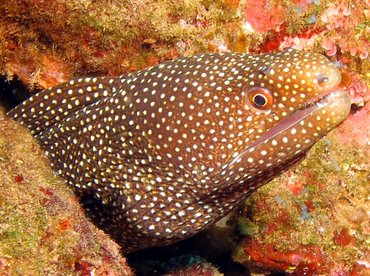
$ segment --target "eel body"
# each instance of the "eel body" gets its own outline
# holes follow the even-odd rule
[[[176,59],[135,73],[114,77],[80,78],[43,91],[30,98],[9,112],[10,116],[31,130],[44,149],[55,171],[73,187],[93,219],[122,245],[126,252],[172,243],[190,236],[204,229],[227,214],[254,191],[302,159],[306,151],[317,141],[346,118],[350,109],[350,100],[347,94],[338,87],[341,80],[340,74],[327,58],[319,54],[288,50],[280,53],[257,55],[234,53],[211,53]]]

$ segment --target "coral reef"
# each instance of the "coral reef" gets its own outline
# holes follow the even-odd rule
[[[33,137],[24,129],[5,117],[3,108],[1,108],[0,117],[0,255],[0,275],[93,275],[132,275],[131,271],[120,252],[120,248],[85,218],[84,213],[72,193],[66,186],[50,169],[47,161]]]
[[[9,0],[0,2],[0,75],[8,79],[17,78],[29,88],[44,89],[78,76],[95,75],[117,75],[137,70],[180,56],[209,51],[232,51],[257,53],[277,51],[287,47],[326,54],[343,69],[343,86],[351,96],[353,103],[363,108],[354,111],[345,123],[314,147],[304,162],[260,190],[246,202],[244,214],[238,217],[240,230],[246,237],[234,253],[234,259],[258,271],[280,271],[313,274],[366,275],[370,269],[369,258],[369,197],[370,112],[368,87],[370,83],[369,0],[348,1],[312,0],[279,1],[237,0],[197,1],[99,0]],[[87,222],[72,195],[47,167],[47,163],[38,147],[28,134],[3,116],[3,111],[0,116],[0,258],[0,274],[90,274],[129,275],[129,271],[116,245]],[[206,272],[213,269],[197,264],[179,269],[184,275],[196,270]]]
[[[274,271],[281,271],[298,274],[320,274],[361,275],[368,273],[370,268],[368,244],[369,240],[369,214],[370,206],[368,200],[369,193],[370,169],[368,161],[370,152],[370,103],[365,104],[370,100],[369,85],[370,81],[368,53],[370,49],[369,38],[369,2],[357,0],[356,4],[346,1],[331,3],[327,1],[294,1],[281,3],[260,8],[265,14],[255,22],[253,12],[246,15],[248,30],[251,36],[264,32],[265,37],[255,47],[257,52],[269,51],[291,47],[296,49],[321,51],[338,63],[342,68],[342,85],[351,97],[354,104],[364,108],[354,111],[344,123],[321,141],[312,149],[303,163],[261,189],[246,202],[245,215],[239,217],[240,231],[247,237],[234,254],[234,259],[249,266],[251,270]],[[302,16],[295,16],[288,7],[298,4]],[[286,5],[287,9],[281,9],[281,5]]]
[[[178,2],[169,0],[155,1],[136,0],[130,1],[94,1],[56,0],[51,3],[47,1],[19,0],[11,0],[0,2],[0,74],[10,77],[16,76],[30,86],[45,88],[67,80],[74,76],[84,74],[97,74],[116,75],[150,66],[164,60],[179,56],[207,50],[213,43],[208,41],[214,38],[226,36],[227,32],[226,26],[237,24],[237,19],[234,12],[230,9],[224,9],[225,5],[222,1],[182,1]]]
[[[196,276],[202,275],[207,276],[219,276],[223,275],[211,264],[205,262],[203,263],[195,264],[189,265],[189,266],[177,269],[169,273],[165,274],[167,276],[177,276],[179,275]]]
[[[368,199],[369,195],[370,169],[370,139],[369,135],[370,115],[370,103],[366,103],[365,107],[353,114],[339,127],[319,142],[309,153],[307,158],[301,164],[262,188],[246,202],[244,215],[239,217],[240,230],[247,237],[234,254],[235,260],[245,264],[256,270],[293,272],[299,276],[304,272],[308,275],[317,274],[334,275],[365,275],[369,270],[369,261],[370,257],[369,242],[370,233],[369,216],[370,205]]]
[[[338,2],[324,1],[258,1],[254,0],[183,1],[179,3],[167,0],[155,1],[134,0],[129,2],[113,1],[92,1],[56,0],[51,4],[46,1],[20,0],[11,0],[0,2],[0,74],[11,78],[15,75],[24,83],[31,87],[46,88],[65,81],[75,76],[95,74],[118,75],[159,63],[164,60],[205,51],[220,51],[265,52],[280,50],[286,47],[323,52],[362,74],[368,71],[370,66],[367,58],[369,49],[369,19],[368,2],[364,0],[353,2],[343,0]]]

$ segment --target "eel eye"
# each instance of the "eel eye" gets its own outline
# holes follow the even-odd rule
[[[273,103],[273,98],[269,90],[264,88],[258,87],[254,87],[249,89],[248,93],[248,97],[249,105],[255,109],[259,111],[267,111],[272,107]]]

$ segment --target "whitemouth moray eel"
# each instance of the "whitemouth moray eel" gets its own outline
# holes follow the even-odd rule
[[[259,55],[228,53],[203,54],[171,61],[134,73],[117,77],[104,77],[79,79],[42,91],[10,111],[8,115],[30,129],[45,150],[54,169],[71,184],[87,205],[88,211],[98,224],[123,245],[126,252],[174,242],[193,235],[222,218],[254,191],[300,160],[311,146],[346,118],[350,109],[350,100],[347,94],[337,87],[341,80],[340,74],[327,58],[319,54],[289,50],[279,53]]]

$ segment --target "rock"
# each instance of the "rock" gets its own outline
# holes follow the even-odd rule
[[[69,274],[90,275],[133,275],[121,253],[119,246],[100,230],[87,220],[77,200],[66,184],[51,171],[48,161],[44,156],[35,139],[24,129],[3,115],[5,110],[1,109],[0,116],[0,238],[0,275],[65,275]]]

